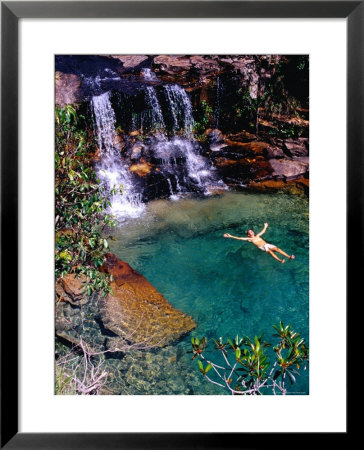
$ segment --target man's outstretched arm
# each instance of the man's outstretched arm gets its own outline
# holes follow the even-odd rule
[[[226,238],[231,238],[239,240],[247,241],[251,239],[250,238],[246,238],[233,236],[227,233],[226,232],[223,236]]]
[[[268,227],[268,223],[264,223],[264,227],[263,228],[256,236],[260,237],[261,235],[265,233],[265,232]]]

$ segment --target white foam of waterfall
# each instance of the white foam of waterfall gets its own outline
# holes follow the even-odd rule
[[[189,133],[192,133],[194,122],[191,103],[187,93],[181,86],[175,84],[173,85],[165,85],[164,88],[168,101],[173,120],[173,131],[177,132],[181,129]]]
[[[156,74],[149,68],[143,68],[141,72],[143,77],[146,81],[158,81],[158,78]]]
[[[216,97],[215,116],[215,124],[216,128],[219,128],[220,124],[220,112],[221,104],[220,106],[221,88],[220,78],[219,75],[216,79]]]
[[[156,136],[154,144],[154,154],[165,162],[165,166],[167,170],[175,175],[178,193],[182,193],[184,189],[180,186],[178,175],[182,176],[178,171],[177,163],[171,164],[176,157],[184,158],[186,162],[185,165],[188,180],[183,174],[184,185],[196,184],[205,194],[209,194],[210,189],[226,189],[226,185],[221,180],[217,180],[214,169],[208,161],[200,153],[200,146],[193,136],[192,130],[194,125],[193,110],[189,96],[181,86],[175,85],[165,85],[164,88],[173,120],[173,131],[177,132],[182,129],[185,135],[183,136],[176,135],[171,138],[161,135]]]
[[[147,86],[145,91],[146,93],[146,100],[152,111],[152,119],[153,127],[158,130],[161,129],[165,129],[165,123],[164,123],[162,111],[158,100],[155,88],[152,86]]]
[[[191,185],[195,185],[206,194],[209,194],[211,188],[216,189],[224,189],[225,185],[221,180],[217,180],[214,170],[205,158],[199,153],[199,144],[189,136],[188,137],[178,136],[174,136],[169,139],[164,135],[160,135],[155,137],[152,147],[154,155],[162,160],[163,164],[164,170],[175,177],[177,191],[173,194],[180,194],[187,190]],[[181,173],[181,168],[177,161],[177,157],[185,160],[184,167],[186,174]],[[180,185],[179,178],[184,180],[185,189]],[[168,181],[170,182],[169,176]]]
[[[100,179],[103,186],[109,190],[122,186],[123,194],[117,193],[111,197],[111,213],[120,219],[127,217],[136,217],[140,215],[144,208],[144,206],[141,202],[140,194],[135,191],[129,171],[123,166],[117,140],[117,136],[115,130],[115,115],[111,104],[109,91],[97,96],[92,97],[92,104],[96,123],[100,153],[100,161],[97,167],[97,174]]]

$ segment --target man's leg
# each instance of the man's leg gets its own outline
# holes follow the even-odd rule
[[[286,261],[283,259],[282,260],[277,257],[272,250],[268,250],[268,252],[266,253],[268,253],[274,258],[280,262],[283,263]]]
[[[296,257],[293,255],[289,256],[291,255],[289,255],[285,252],[279,248],[277,247],[275,247],[275,248],[271,250],[276,251],[285,256],[289,258],[289,259],[293,259]]]

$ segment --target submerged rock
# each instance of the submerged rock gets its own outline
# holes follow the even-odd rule
[[[109,295],[100,301],[101,318],[105,328],[133,343],[159,347],[163,346],[187,333],[196,327],[196,323],[191,317],[176,309],[148,282],[146,278],[130,267],[130,265],[118,259],[115,255],[108,253],[104,264],[101,270],[112,275],[114,280],[111,285],[114,295]]]

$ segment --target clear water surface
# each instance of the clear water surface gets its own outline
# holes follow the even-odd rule
[[[115,234],[115,241],[110,240],[110,250],[146,277],[175,307],[192,316],[198,325],[192,333],[173,345],[163,349],[136,353],[128,358],[129,367],[120,368],[120,393],[139,394],[228,394],[223,390],[208,383],[198,372],[197,364],[188,353],[191,336],[214,338],[235,337],[237,333],[253,337],[263,332],[267,341],[272,339],[273,330],[272,325],[281,321],[291,324],[308,342],[309,302],[309,206],[307,198],[282,193],[266,194],[259,193],[227,192],[220,196],[201,199],[158,200],[148,204],[147,209],[141,217],[132,219],[122,225]],[[224,232],[244,237],[249,227],[259,233],[265,221],[270,224],[263,238],[297,257],[294,261],[288,260],[283,265],[250,243],[223,238]],[[302,394],[309,394],[307,369],[289,391]]]

